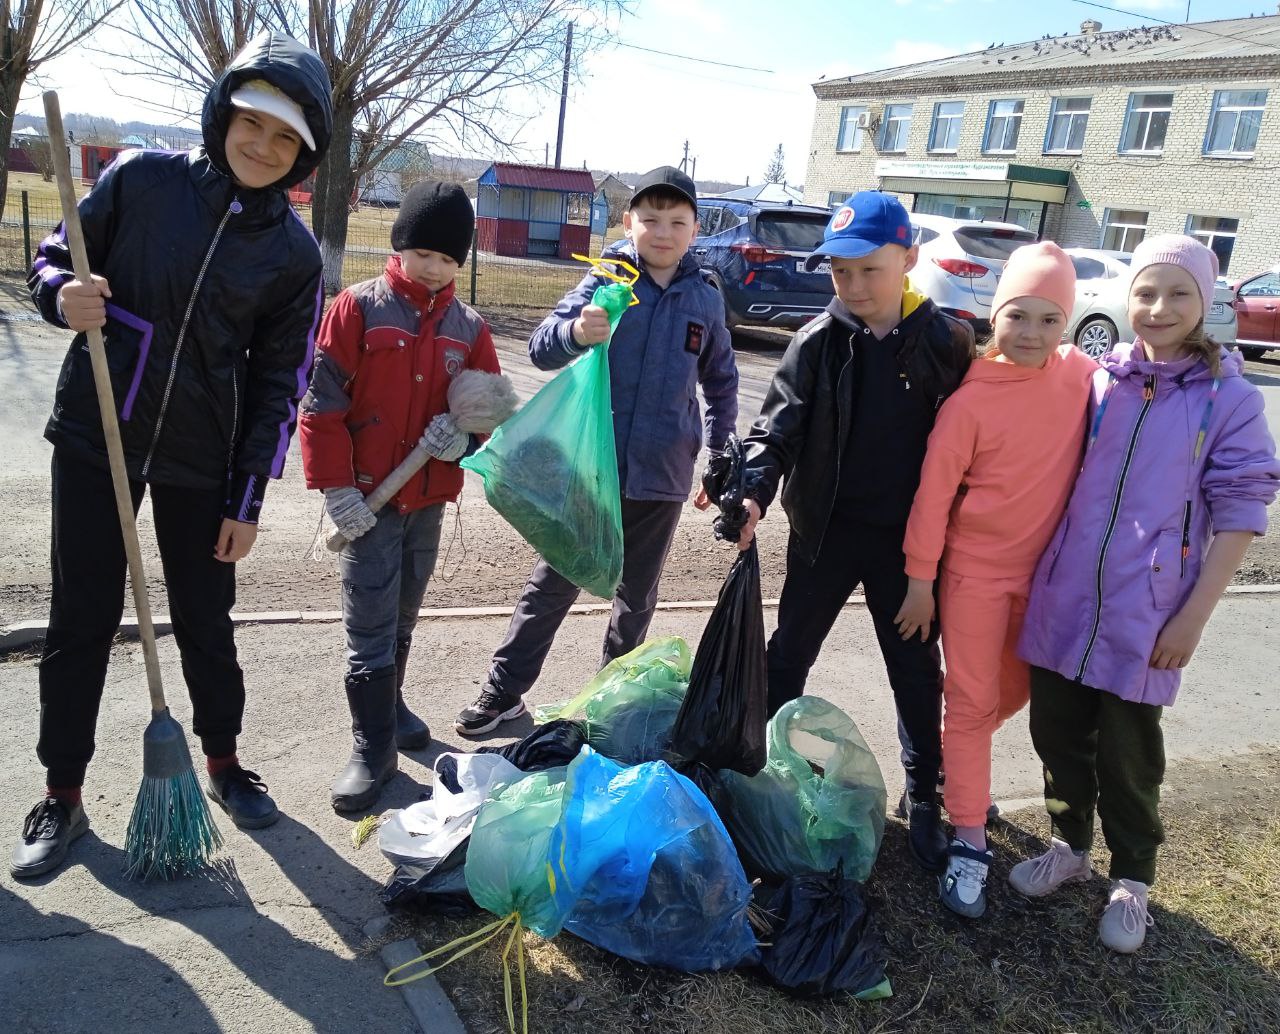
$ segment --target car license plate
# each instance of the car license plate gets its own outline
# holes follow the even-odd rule
[[[1221,302],[1215,302],[1210,305],[1209,316],[1222,316],[1225,312],[1225,304]]]
[[[805,260],[797,261],[796,266],[797,272],[811,272],[821,274],[831,274],[831,266],[830,261],[824,259],[812,270],[807,269]]]

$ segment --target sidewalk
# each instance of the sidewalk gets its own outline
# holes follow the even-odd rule
[[[350,736],[339,681],[343,658],[339,624],[245,626],[238,634],[250,697],[240,757],[266,780],[284,815],[276,826],[252,833],[237,832],[218,812],[234,874],[226,887],[208,879],[149,885],[127,884],[120,876],[124,832],[139,781],[141,736],[148,712],[140,648],[131,642],[115,649],[84,800],[92,825],[59,874],[25,886],[0,873],[0,1001],[6,1003],[4,1029],[23,1032],[162,1031],[290,1034],[309,1031],[377,1034],[420,1030],[399,992],[382,987],[383,965],[361,931],[383,912],[376,895],[392,869],[372,844],[357,852],[350,845],[351,822],[332,813],[327,785],[345,758]],[[1280,668],[1280,614],[1273,596],[1231,596],[1222,603],[1185,682],[1183,697],[1164,721],[1170,761],[1247,753],[1251,747],[1280,745],[1280,704],[1273,691]],[[502,616],[423,621],[410,660],[411,699],[448,747],[466,746],[452,730],[452,717],[473,697],[507,621]],[[892,800],[901,784],[891,699],[866,613],[854,606],[841,616],[808,686],[850,713],[880,758]],[[4,756],[0,848],[6,857],[23,816],[43,788],[33,754],[37,709],[36,668],[32,659],[0,663],[0,756]],[[563,699],[589,678],[598,663],[603,614],[570,616],[530,704]],[[996,797],[1015,806],[1039,800],[1039,773],[1022,715],[997,737],[994,765]],[[403,807],[419,798],[439,743],[428,752],[400,758],[402,773],[389,785],[382,807]],[[173,640],[165,636],[159,649],[172,710],[190,737],[191,723]],[[695,645],[707,613],[674,609],[657,615],[653,635],[680,634]],[[533,726],[527,717],[502,727],[507,736],[523,735]]]

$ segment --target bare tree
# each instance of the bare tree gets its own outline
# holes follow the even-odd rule
[[[766,169],[764,179],[765,183],[785,183],[786,176],[784,150],[781,142],[774,152]]]
[[[146,46],[134,56],[134,73],[197,90],[206,89],[246,41],[264,26],[284,29],[316,49],[328,70],[333,89],[334,131],[328,152],[318,169],[312,198],[313,226],[325,257],[325,282],[329,291],[339,288],[351,197],[360,177],[412,136],[425,142],[469,136],[503,152],[510,147],[511,96],[555,88],[559,83],[567,23],[579,18],[593,24],[575,58],[609,41],[608,19],[626,9],[627,0],[135,0],[133,35]]]
[[[0,217],[3,213],[7,194],[8,160],[16,111],[24,84],[43,64],[58,57],[84,40],[99,24],[122,4],[123,0],[13,0],[0,0],[0,107]]]

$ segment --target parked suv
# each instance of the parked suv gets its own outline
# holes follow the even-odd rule
[[[917,266],[908,274],[913,286],[928,296],[943,310],[971,322],[980,334],[990,331],[990,308],[999,277],[1011,253],[1023,245],[1036,242],[1037,235],[1016,224],[960,219],[912,212],[911,217],[920,251]]]
[[[831,212],[821,207],[719,198],[698,199],[699,230],[691,251],[725,301],[727,326],[760,325],[796,330],[824,311],[833,294],[828,263],[815,272],[805,272],[804,262],[820,244]]]

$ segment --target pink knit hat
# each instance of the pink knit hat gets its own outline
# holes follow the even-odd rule
[[[1220,269],[1217,255],[1208,247],[1191,237],[1179,234],[1163,234],[1145,238],[1134,250],[1131,262],[1132,277],[1136,278],[1147,267],[1159,264],[1170,264],[1178,266],[1190,273],[1198,287],[1206,317],[1213,301],[1215,284]]]
[[[1048,301],[1062,310],[1064,317],[1069,317],[1074,307],[1075,299],[1076,273],[1070,259],[1056,243],[1046,241],[1021,246],[1013,251],[1002,272],[992,301],[991,314],[992,320],[1003,306],[1021,297],[1035,297]]]

